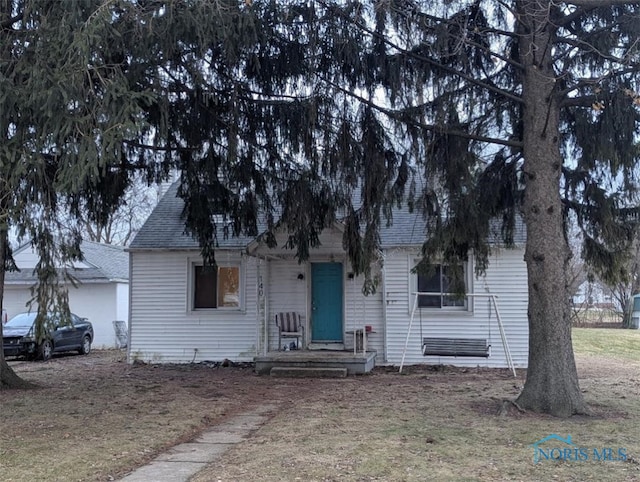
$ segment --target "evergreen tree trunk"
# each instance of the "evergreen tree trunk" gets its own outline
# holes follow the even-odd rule
[[[32,386],[32,384],[20,378],[8,364],[5,359],[3,350],[0,350],[0,389],[9,388],[27,388]],[[6,264],[6,259],[8,236],[8,228],[4,220],[0,218],[0,314],[2,310],[4,290],[4,283]],[[2,323],[0,321],[0,338],[2,337],[3,331]]]
[[[0,221],[0,315],[2,311],[4,292],[4,282],[7,263],[8,224],[9,222],[7,208],[8,196],[8,191],[4,184],[4,179],[0,179]],[[23,381],[13,370],[7,363],[4,356],[4,351],[0,348],[0,389],[7,388],[22,388],[31,385],[27,382]],[[12,2],[8,0],[2,0],[0,3],[0,22],[5,22],[11,17],[12,11]],[[9,43],[5,41],[0,52],[3,58],[9,58]],[[0,128],[3,144],[8,128],[6,121],[0,122]],[[0,338],[2,338],[3,332],[2,322],[0,320]]]
[[[559,146],[559,101],[555,91],[555,75],[552,64],[553,27],[549,19],[550,4],[544,1],[523,0],[520,4],[521,17],[532,21],[523,28],[520,47],[520,58],[524,66],[523,92],[524,108],[523,122],[525,190],[524,213],[527,230],[527,241],[525,254],[528,270],[529,301],[528,305],[529,333],[529,353],[527,377],[524,388],[517,401],[522,408],[563,417],[586,412],[586,406],[579,387],[571,337],[570,312],[567,271],[570,252],[564,230],[560,186],[562,162]]]

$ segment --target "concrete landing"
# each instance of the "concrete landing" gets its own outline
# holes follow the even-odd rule
[[[284,351],[272,352],[254,357],[255,367],[256,372],[261,375],[265,375],[270,374],[272,369],[276,367],[281,368],[316,368],[329,369],[333,368],[346,369],[348,375],[358,375],[370,372],[375,366],[376,352],[356,353],[349,351],[315,350],[295,350],[291,351]]]
[[[269,374],[273,377],[302,378],[345,378],[347,375],[347,368],[333,368],[327,367],[323,368],[317,367],[279,367],[272,367]]]
[[[186,482],[194,475],[234,445],[241,442],[250,436],[251,432],[255,431],[270,418],[270,413],[277,408],[273,405],[264,405],[255,409],[232,418],[210,430],[204,432],[193,441],[177,445],[159,456],[146,466],[141,467],[119,480],[126,482]]]

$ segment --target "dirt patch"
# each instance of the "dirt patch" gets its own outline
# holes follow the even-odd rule
[[[373,374],[343,379],[281,379],[255,375],[251,366],[214,364],[166,365],[127,364],[123,351],[96,351],[88,356],[60,356],[45,363],[20,361],[9,362],[21,376],[40,386],[34,390],[0,391],[0,470],[4,480],[72,480],[103,481],[116,479],[174,444],[192,439],[201,431],[256,406],[270,402],[279,407],[272,420],[246,442],[238,445],[194,480],[424,480],[425,473],[441,479],[454,479],[478,472],[477,480],[531,480],[566,476],[569,466],[557,473],[530,468],[530,443],[550,433],[569,433],[586,443],[624,443],[638,460],[639,447],[634,427],[640,426],[640,365],[635,362],[587,357],[577,357],[582,389],[597,416],[566,421],[515,411],[508,417],[500,417],[497,412],[503,400],[516,398],[524,379],[522,372],[515,381],[509,371],[477,368],[406,367],[400,375],[395,368],[377,368]],[[575,480],[595,480],[596,472],[575,473]],[[617,475],[640,477],[636,466],[631,472]]]
[[[124,351],[93,351],[89,356],[68,355],[55,357],[47,362],[10,361],[9,363],[20,376],[38,385],[37,389],[0,391],[0,410],[3,428],[0,432],[0,469],[4,480],[111,480],[144,463],[176,443],[189,440],[206,428],[268,400],[287,403],[310,396],[318,387],[313,380],[273,380],[255,375],[251,366],[231,364],[225,367],[218,364],[164,365],[127,364]]]

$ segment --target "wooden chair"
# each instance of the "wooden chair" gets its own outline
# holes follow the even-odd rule
[[[282,349],[282,338],[296,338],[296,348],[299,349],[300,345],[299,340],[302,340],[302,344],[304,344],[304,327],[299,313],[295,312],[281,312],[276,314],[275,321],[278,328],[279,335],[278,342],[278,350]]]

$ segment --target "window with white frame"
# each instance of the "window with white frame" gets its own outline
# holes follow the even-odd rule
[[[445,309],[464,310],[468,309],[467,298],[456,294],[456,288],[453,284],[453,268],[447,264],[439,263],[435,263],[430,265],[422,266],[414,273],[414,281],[415,291],[419,292],[417,303],[417,308],[434,309]],[[463,268],[462,279],[464,284],[463,289],[464,293],[469,293],[468,266],[465,264]]]
[[[204,266],[201,264],[194,264],[192,267],[192,297],[191,304],[193,310],[212,309],[239,309],[241,299],[240,286],[240,265],[220,266]]]

